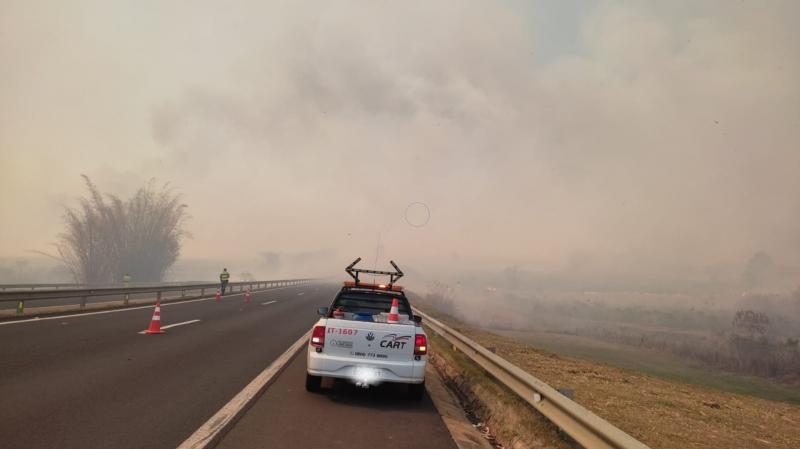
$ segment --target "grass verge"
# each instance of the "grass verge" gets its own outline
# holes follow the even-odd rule
[[[486,427],[503,447],[516,449],[529,448],[547,448],[568,449],[572,447],[562,439],[557,428],[517,395],[500,384],[484,370],[451,345],[443,338],[428,329],[432,351],[430,361],[451,389],[455,392],[466,411]]]
[[[622,346],[586,337],[548,332],[491,330],[490,331],[526,344],[562,355],[611,365],[616,367],[640,372],[669,381],[687,383],[734,393],[749,395],[768,400],[788,402],[800,406],[800,387],[773,382],[763,378],[728,373],[691,363],[679,357],[650,350]]]
[[[800,406],[756,398],[683,383],[666,381],[634,370],[627,370],[585,360],[574,359],[536,348],[522,342],[467,325],[437,311],[418,299],[417,306],[486,347],[494,347],[497,354],[555,388],[569,388],[575,391],[574,400],[642,442],[654,448],[669,449],[697,448],[702,449],[735,449],[768,448],[795,449],[800,447]],[[465,381],[479,390],[485,380],[460,364],[455,364],[466,373]],[[486,387],[485,393],[476,396],[489,403],[497,392]],[[535,424],[511,424],[512,429],[520,429]],[[496,423],[515,417],[495,416]],[[508,410],[519,410],[511,403]],[[490,410],[502,410],[502,404]],[[439,343],[442,355],[447,355]]]

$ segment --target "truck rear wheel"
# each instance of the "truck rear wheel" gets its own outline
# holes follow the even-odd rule
[[[408,388],[407,395],[409,399],[418,401],[422,399],[424,395],[425,389],[425,382],[417,384],[408,384]]]
[[[307,373],[306,382],[306,390],[310,392],[318,392],[321,387],[322,376],[317,376],[311,375]]]

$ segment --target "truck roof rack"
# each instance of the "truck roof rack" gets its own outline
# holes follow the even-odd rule
[[[358,286],[359,282],[359,274],[362,273],[380,275],[385,275],[391,277],[388,286],[391,287],[395,282],[405,275],[393,261],[389,261],[396,271],[395,272],[381,271],[354,268],[357,263],[361,261],[360,257],[346,267],[345,271],[355,280],[355,285]]]

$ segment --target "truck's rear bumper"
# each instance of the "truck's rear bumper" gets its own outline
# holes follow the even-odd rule
[[[422,356],[419,361],[402,362],[392,362],[373,360],[365,360],[337,357],[315,352],[314,348],[309,348],[307,355],[307,372],[312,375],[346,379],[356,382],[377,383],[385,382],[418,384],[423,383],[427,356]]]

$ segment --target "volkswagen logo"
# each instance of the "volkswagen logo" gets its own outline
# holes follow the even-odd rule
[[[373,341],[375,338],[374,334],[371,332],[369,332],[366,336],[366,340],[369,341]]]

